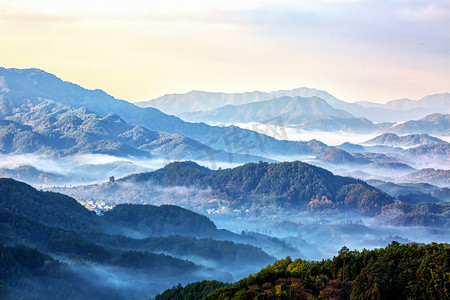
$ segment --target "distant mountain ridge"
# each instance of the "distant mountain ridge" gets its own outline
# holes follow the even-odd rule
[[[293,97],[317,97],[325,100],[336,101],[335,97],[325,91],[303,87],[291,90],[282,90],[270,92],[265,92],[259,91],[239,93],[231,93],[192,91],[185,94],[168,94],[155,99],[147,101],[137,102],[136,105],[143,107],[155,107],[166,113],[175,115],[186,112],[199,111],[204,111],[219,108],[225,105],[239,105],[246,104],[278,98],[286,96]]]
[[[332,117],[341,118],[353,118],[351,114],[344,111],[335,109],[322,99],[315,96],[307,98],[297,96],[293,97],[283,96],[285,97],[276,98],[269,100],[250,103],[237,106],[235,105],[228,105],[214,110],[206,111],[201,111],[185,113],[178,115],[182,118],[188,121],[219,122],[223,124],[229,123],[246,122],[257,122],[262,123],[276,116],[281,118],[284,124],[289,125],[302,123],[305,120],[328,118]]]
[[[427,134],[414,134],[403,136],[399,136],[395,134],[391,133],[385,133],[367,141],[362,144],[380,145],[401,146],[407,147],[420,145],[427,144],[446,144],[447,142],[435,137],[431,136]]]
[[[240,93],[215,93],[199,91],[193,91],[183,94],[168,94],[152,100],[139,102],[135,104],[142,107],[155,107],[169,114],[179,115],[185,113],[197,111],[204,111],[217,109],[227,105],[240,105],[269,100],[286,96],[291,97],[317,97],[323,99],[334,108],[346,111],[356,117],[366,118],[374,122],[399,122],[422,118],[429,114],[438,113],[450,114],[450,94],[446,93],[427,96],[417,101],[407,99],[393,100],[385,104],[381,104],[363,101],[351,103],[340,100],[335,97],[326,91],[303,87],[290,90],[283,90],[271,92],[263,92],[259,91]]]
[[[306,153],[317,153],[328,147],[324,144],[314,141],[306,142],[280,141],[268,136],[233,126],[225,127],[211,126],[201,123],[193,123],[185,122],[174,116],[169,116],[154,108],[140,108],[131,103],[117,99],[99,90],[87,90],[75,84],[65,82],[53,75],[37,69],[10,69],[0,68],[0,73],[5,87],[0,94],[0,119],[14,114],[14,110],[21,106],[34,105],[41,102],[45,99],[50,99],[72,108],[84,108],[100,117],[105,117],[112,113],[116,114],[131,126],[138,125],[149,130],[180,134],[197,141],[215,150],[228,152],[234,154],[265,156],[271,153],[277,154],[282,153],[288,155]],[[215,152],[203,151],[205,159],[214,159]],[[267,130],[279,130],[271,124],[267,124]],[[229,158],[233,163],[234,155],[230,155]]]
[[[169,159],[186,158],[194,159],[203,156],[205,151],[214,152],[217,161],[225,161],[229,160],[229,154],[224,151],[218,151],[179,134],[174,134],[152,131],[138,125],[132,126],[128,124],[119,116],[113,113],[101,118],[83,108],[75,109],[52,100],[43,100],[17,108],[14,113],[4,116],[12,121],[0,121],[0,149],[7,153],[32,153],[62,156],[89,153],[109,154],[124,157],[128,156],[141,157],[164,157]],[[257,161],[265,158],[255,156],[234,154],[235,161],[247,162],[250,160]],[[20,125],[18,122],[28,125]]]
[[[355,102],[360,105],[369,108],[380,108],[396,110],[401,110],[424,109],[439,109],[439,112],[444,113],[450,113],[450,109],[449,105],[450,99],[450,93],[444,93],[440,94],[429,95],[424,97],[418,100],[413,100],[405,98],[402,99],[392,100],[382,104],[380,103],[366,102],[368,101]]]
[[[174,160],[188,159],[192,157],[189,149],[196,148],[191,146],[197,140],[203,160],[209,160],[213,163],[225,158],[231,163],[241,162],[250,157],[250,162],[272,156],[318,155],[331,148],[315,139],[308,142],[298,141],[286,141],[290,139],[277,122],[258,125],[258,131],[276,136],[280,140],[252,131],[233,126],[223,127],[183,121],[176,117],[167,115],[154,108],[141,108],[125,101],[116,99],[99,90],[87,90],[77,85],[63,81],[55,76],[36,69],[21,70],[0,68],[0,75],[2,79],[2,88],[0,94],[0,119],[8,119],[21,123],[32,124],[37,127],[32,131],[44,137],[51,132],[45,131],[43,127],[52,125],[58,136],[70,137],[74,138],[80,134],[76,129],[80,122],[80,115],[94,113],[99,119],[106,118],[101,122],[95,122],[85,130],[94,130],[90,134],[85,133],[79,136],[87,140],[100,133],[109,133],[105,131],[95,132],[93,127],[102,127],[105,121],[122,136],[113,142],[100,143],[89,151],[105,148],[119,151],[143,151],[145,132],[164,132],[182,135],[178,136],[163,133],[164,137],[158,137],[150,150],[153,153],[170,153],[175,155]],[[381,129],[379,125],[363,118],[337,118],[307,121],[307,128],[329,131],[337,129],[352,131],[353,128],[360,128],[365,131],[372,131],[378,129],[382,132],[392,132],[396,133],[414,131],[431,134],[445,134],[449,129],[449,115],[436,114],[422,119]],[[61,114],[57,106],[41,112],[49,115],[45,118],[26,113],[31,108],[47,101],[53,101],[72,110],[75,116]],[[51,148],[51,141],[35,136],[42,153]],[[325,94],[331,106],[348,105],[344,102],[334,98],[330,94]],[[130,130],[123,132],[117,119],[111,120],[115,115],[130,126]],[[19,143],[21,147],[31,147],[35,144]],[[59,122],[53,121],[53,117],[60,118]],[[31,131],[23,136],[32,136]],[[132,148],[124,150],[124,146]]]
[[[399,124],[395,125],[391,128],[392,132],[400,134],[416,134],[425,133],[434,134],[432,133],[446,135],[450,134],[450,114],[435,113],[418,120],[410,120],[406,122]]]
[[[297,96],[293,97],[288,96],[284,96],[279,98],[239,105],[227,105],[213,110],[189,112],[178,114],[181,118],[187,121],[206,122],[212,124],[249,123],[251,122],[264,123],[270,120],[276,119],[284,125],[296,127],[305,130],[334,131],[371,132],[377,130],[381,131],[390,127],[393,123],[382,123],[376,124],[365,118],[357,118],[344,110],[340,109],[336,109],[324,100],[315,96],[306,98]]]

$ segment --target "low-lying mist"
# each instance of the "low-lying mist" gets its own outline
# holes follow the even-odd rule
[[[252,207],[237,209],[233,207],[229,201],[219,196],[209,189],[199,189],[191,187],[163,187],[147,182],[136,183],[119,181],[114,183],[104,183],[93,186],[84,186],[69,188],[59,188],[55,190],[72,196],[85,205],[99,212],[107,206],[112,206],[122,203],[150,204],[155,205],[170,204],[177,205],[207,216],[219,227],[238,233],[248,234],[252,232],[281,239],[299,251],[301,257],[305,259],[319,259],[333,257],[341,247],[346,246],[352,249],[383,247],[395,240],[401,242],[445,242],[450,240],[450,232],[448,228],[417,226],[411,227],[398,225],[394,226],[390,223],[402,213],[398,211],[388,211],[381,215],[370,217],[352,212],[318,213],[288,209],[283,209],[274,206]],[[280,254],[269,248],[263,248],[268,254],[281,258]]]
[[[146,172],[161,168],[175,160],[158,158],[154,159],[147,159],[132,157],[119,157],[110,155],[98,154],[83,154],[69,157],[59,158],[30,154],[0,154],[0,177],[10,177],[22,181],[40,188],[44,188],[52,186],[70,186],[77,185],[94,184],[98,182],[108,181],[112,175],[116,179],[135,173]],[[234,167],[240,164],[227,162],[203,160],[196,163],[209,168],[225,168]]]

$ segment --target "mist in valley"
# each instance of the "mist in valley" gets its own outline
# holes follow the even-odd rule
[[[150,182],[134,182],[122,179],[128,175],[154,171],[180,159],[176,157],[144,158],[124,157],[100,154],[84,154],[59,158],[28,154],[0,154],[0,167],[5,177],[12,177],[44,190],[59,192],[73,197],[84,206],[100,215],[117,205],[127,203],[157,205],[177,205],[208,217],[218,228],[230,231],[233,235],[229,234],[213,238],[256,246],[275,259],[281,259],[287,256],[309,260],[318,260],[334,257],[343,246],[358,250],[384,247],[394,241],[402,243],[415,243],[446,242],[450,241],[450,230],[446,227],[423,225],[405,226],[397,221],[407,217],[403,211],[391,208],[376,216],[369,216],[350,211],[319,211],[284,208],[263,201],[258,206],[246,205],[236,207],[229,198],[224,197],[209,187],[199,188],[192,186],[163,186]],[[158,293],[179,283],[184,284],[205,279],[211,279],[233,282],[258,271],[267,264],[235,264],[202,256],[164,251],[152,251],[156,253],[167,255],[194,263],[198,268],[190,274],[176,273],[163,275],[116,266],[99,264],[88,261],[59,258],[66,266],[69,273],[95,297],[116,299],[153,297]],[[372,181],[381,187],[383,182],[395,183],[427,182],[432,184],[426,190],[419,186],[414,187],[419,193],[428,194],[438,201],[448,201],[448,191],[442,188],[448,187],[448,181],[424,177],[412,178],[410,174],[424,168],[446,169],[450,167],[448,160],[442,157],[424,156],[419,157],[409,155],[405,152],[408,148],[374,145],[364,145],[364,153],[384,154],[388,162],[392,161],[403,165],[394,165],[387,163],[356,163],[327,161],[314,154],[285,155],[281,153],[268,155],[274,161],[301,161],[324,168],[338,175]],[[293,128],[285,128],[290,139],[317,139],[337,147],[346,141],[359,145],[377,135],[371,134],[301,132]],[[232,168],[241,165],[230,161],[217,161],[212,156],[196,163],[209,169]],[[149,235],[131,228],[120,228],[119,234],[136,239],[145,239]],[[385,189],[387,193],[396,198],[407,195],[408,190],[398,193]],[[35,283],[44,286],[49,283]]]
[[[383,247],[395,240],[401,242],[444,242],[450,240],[450,231],[446,228],[419,226],[393,226],[390,221],[400,217],[402,213],[391,210],[382,215],[372,217],[348,211],[344,212],[319,213],[312,211],[301,211],[289,209],[283,209],[269,204],[260,207],[234,208],[229,201],[219,196],[210,189],[201,189],[183,186],[167,187],[158,186],[152,183],[141,183],[121,182],[120,180],[113,183],[107,182],[91,186],[83,186],[68,188],[56,188],[55,190],[72,196],[85,205],[101,213],[103,205],[113,206],[122,203],[130,203],[160,205],[167,204],[177,205],[207,216],[220,228],[226,229],[240,234],[258,234],[277,238],[299,251],[299,256],[304,259],[315,260],[334,256],[341,247],[346,246],[352,249],[357,249]],[[263,250],[278,258],[282,258],[277,249],[262,246]]]

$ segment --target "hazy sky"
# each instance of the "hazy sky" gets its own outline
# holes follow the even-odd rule
[[[281,1],[231,0],[213,1],[129,0],[125,1],[103,0],[0,0],[0,67],[38,67],[87,88],[100,88],[116,97],[131,101],[148,100],[166,93],[178,93],[196,90],[235,92],[241,91],[289,89],[304,86],[326,90],[341,99],[351,101],[366,100],[382,102],[392,99],[406,97],[417,99],[430,94],[450,91],[450,0],[366,0],[315,0]]]

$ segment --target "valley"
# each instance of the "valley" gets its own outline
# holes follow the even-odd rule
[[[327,92],[308,88],[270,92],[230,93],[195,92],[167,95],[151,101],[134,104],[111,96],[100,90],[88,90],[39,69],[0,69],[0,224],[1,254],[10,264],[0,281],[0,294],[26,298],[41,293],[54,293],[59,298],[69,298],[74,295],[96,299],[143,299],[163,293],[183,293],[183,286],[199,288],[205,297],[220,287],[231,293],[237,292],[233,283],[245,290],[265,266],[288,263],[293,268],[305,261],[320,261],[327,259],[335,264],[343,248],[356,249],[349,257],[358,257],[370,249],[430,244],[422,247],[439,247],[435,243],[447,243],[450,239],[450,179],[449,94],[430,95],[420,100],[399,100],[380,105],[367,102],[350,103],[338,99]],[[270,292],[284,279],[262,280],[257,286]],[[344,282],[320,287],[339,290],[345,294]],[[300,276],[288,270],[281,278]],[[327,268],[326,278],[334,278]],[[315,284],[307,289],[320,289]],[[301,260],[285,260],[287,256]]]

